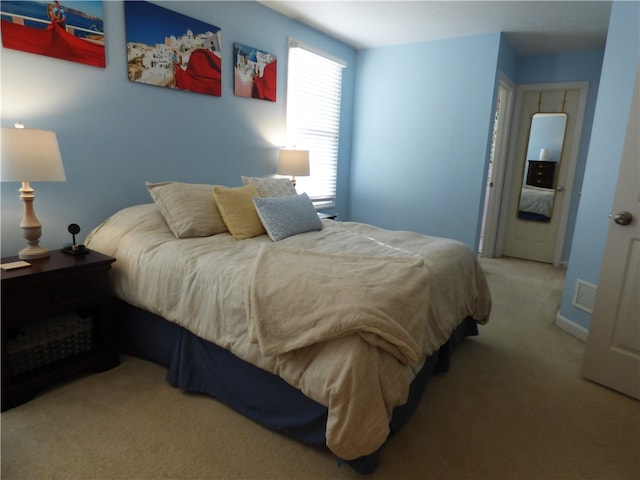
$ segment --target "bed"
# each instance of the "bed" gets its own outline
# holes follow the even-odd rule
[[[521,191],[518,215],[520,219],[525,219],[549,222],[551,216],[555,191],[551,189],[525,185]]]
[[[174,183],[148,184],[154,203],[131,206],[116,213],[91,232],[85,243],[90,249],[115,257],[111,278],[113,294],[117,298],[120,327],[130,352],[167,366],[169,383],[184,390],[209,394],[261,424],[308,443],[328,448],[338,458],[362,473],[375,470],[382,445],[409,419],[431,374],[447,369],[450,352],[465,336],[477,334],[477,324],[487,323],[492,302],[484,274],[471,250],[460,242],[408,232],[394,232],[359,223],[320,220],[307,196],[259,188],[261,180],[242,177],[247,185],[235,188]]]

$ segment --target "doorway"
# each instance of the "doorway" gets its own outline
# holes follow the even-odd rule
[[[495,254],[552,264],[556,267],[560,266],[570,206],[587,95],[588,82],[569,82],[563,83],[521,85],[517,87],[513,127],[510,137],[509,150],[506,168]],[[546,132],[541,144],[538,131]],[[562,124],[551,129],[550,124]]]
[[[509,132],[515,92],[515,86],[503,73],[499,74],[492,139],[485,189],[483,213],[481,224],[480,238],[478,244],[478,254],[484,257],[494,257],[496,242],[501,195],[508,148]]]

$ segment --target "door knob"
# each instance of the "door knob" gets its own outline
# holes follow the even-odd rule
[[[614,216],[614,222],[619,225],[625,226],[630,224],[633,218],[632,214],[627,211],[623,211],[618,213]]]

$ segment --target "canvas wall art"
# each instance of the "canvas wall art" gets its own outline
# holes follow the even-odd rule
[[[222,64],[221,45],[221,28],[144,1],[125,1],[126,37],[129,81],[217,96],[221,96],[221,68]]]
[[[53,1],[49,2],[35,1],[2,1],[0,5],[1,11],[1,32],[3,47],[105,68],[105,43],[102,1]]]
[[[271,54],[258,49],[237,43],[234,43],[234,93],[238,96],[248,97],[272,101],[276,102],[277,70],[277,57]]]

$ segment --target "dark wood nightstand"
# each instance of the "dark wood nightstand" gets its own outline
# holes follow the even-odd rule
[[[553,188],[555,172],[556,162],[548,161],[541,161],[529,160],[526,183],[528,185],[544,188]]]
[[[51,251],[48,258],[29,261],[30,266],[12,270],[1,270],[2,374],[2,411],[30,400],[42,388],[56,381],[87,371],[100,372],[119,365],[119,356],[112,339],[109,315],[109,292],[108,273],[115,259],[93,251],[85,255],[69,255],[59,251]],[[3,264],[20,260],[16,257],[8,257],[1,260]],[[25,368],[25,357],[28,361]]]

